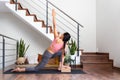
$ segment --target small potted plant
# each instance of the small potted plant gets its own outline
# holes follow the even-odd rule
[[[64,64],[68,66],[72,64],[70,63],[75,61],[73,59],[72,60],[70,54],[66,54],[64,60]]]
[[[30,45],[25,46],[27,45],[26,44],[23,39],[19,39],[21,40],[18,42],[18,55],[17,64],[24,64],[25,62],[25,54],[28,49]]]
[[[75,54],[77,50],[77,48],[76,41],[71,38],[71,39],[68,43],[69,54],[71,59],[71,62],[75,63],[74,62],[75,58]],[[70,64],[71,64],[71,63],[70,62]]]
[[[74,56],[75,53],[77,49],[76,41],[72,39],[71,39],[69,43],[68,41],[69,54],[70,52],[71,57]]]

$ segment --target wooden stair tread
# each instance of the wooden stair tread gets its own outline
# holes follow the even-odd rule
[[[29,10],[26,8],[21,8],[23,9],[18,9],[21,10]]]
[[[45,22],[42,20],[35,20],[35,22]]]
[[[81,57],[83,56],[87,57],[90,56],[93,57],[91,56],[95,57],[93,56],[97,57],[106,56],[110,56],[108,55],[95,55],[91,54],[93,55],[81,55]]]
[[[109,55],[109,53],[108,53],[102,52],[104,53],[100,52],[83,52],[82,55]]]
[[[90,64],[102,64],[109,63],[113,63],[111,62],[82,62],[83,64],[87,64],[85,63]]]
[[[99,61],[82,61],[82,63],[92,63],[90,64],[94,63],[98,64],[97,63],[99,64],[100,63],[113,63],[113,61],[103,61],[105,62]]]

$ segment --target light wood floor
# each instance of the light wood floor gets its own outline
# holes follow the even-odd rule
[[[2,72],[0,72],[0,80],[120,80],[120,70],[115,69],[113,70],[83,70],[87,73],[85,74],[2,74]]]

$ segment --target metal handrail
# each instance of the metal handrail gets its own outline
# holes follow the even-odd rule
[[[0,34],[0,36],[5,37],[11,39],[15,41],[18,41],[16,39],[6,36],[2,34]]]
[[[6,64],[5,60],[5,56],[7,56],[5,53],[6,53],[5,49],[6,51],[5,47],[5,43],[6,45],[5,40],[6,38],[17,42],[19,41],[15,39],[5,35],[1,34],[0,35],[2,38],[2,43],[1,41],[2,47],[1,51],[2,49],[2,56],[1,55],[0,57],[2,57],[2,68],[3,74],[5,70],[5,62]],[[18,50],[17,45],[15,51],[16,49],[16,56],[15,54],[16,58],[17,60],[17,50],[18,52],[17,48]],[[13,55],[14,57],[13,53],[12,55],[7,55],[10,56],[12,56]],[[10,60],[9,62],[11,62]],[[7,44],[8,44],[8,43],[7,42]],[[9,45],[10,45],[10,44],[9,43]]]

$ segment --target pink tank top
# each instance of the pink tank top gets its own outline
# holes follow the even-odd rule
[[[62,50],[63,44],[64,43],[57,43],[56,39],[57,41],[57,38],[55,38],[51,44],[50,46],[54,52],[54,53],[60,50],[61,48]]]

